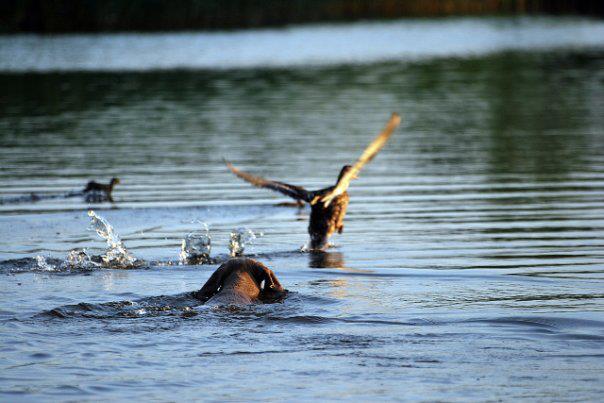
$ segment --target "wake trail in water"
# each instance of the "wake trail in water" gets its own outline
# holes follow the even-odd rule
[[[194,308],[202,303],[191,296],[190,292],[171,296],[164,296],[148,297],[136,300],[130,300],[116,301],[96,304],[83,302],[73,305],[66,305],[42,312],[34,316],[34,318],[42,318],[46,317],[59,318],[81,318],[104,319],[134,318],[162,316],[173,316],[190,317],[195,316],[199,313]]]
[[[42,194],[33,192],[27,195],[3,198],[0,198],[0,205],[16,204],[37,202],[46,200],[61,199],[65,199],[77,197],[84,197],[86,194],[82,191],[71,191],[71,192],[55,194]],[[85,199],[88,201],[88,198]]]

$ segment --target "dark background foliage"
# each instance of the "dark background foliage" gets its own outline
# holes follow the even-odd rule
[[[349,21],[365,19],[383,19],[407,17],[426,17],[456,15],[488,15],[531,14],[535,13],[604,15],[604,2],[598,0],[588,1],[547,0],[331,0],[107,0],[2,0],[0,4],[0,31],[5,32],[34,32],[43,33],[121,31],[155,31],[225,29],[248,28],[325,21]]]

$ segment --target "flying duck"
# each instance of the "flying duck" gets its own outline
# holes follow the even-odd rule
[[[372,160],[385,144],[396,128],[400,123],[401,119],[398,114],[393,113],[385,128],[366,148],[354,165],[346,165],[341,169],[335,185],[314,191],[308,191],[302,187],[263,178],[237,169],[230,162],[225,161],[228,168],[238,177],[248,182],[254,186],[274,190],[299,201],[308,202],[311,206],[311,212],[308,229],[310,237],[310,250],[323,250],[327,248],[330,236],[335,232],[342,233],[344,227],[343,223],[349,201],[349,196],[347,192],[351,180],[356,179],[359,172],[363,166]]]

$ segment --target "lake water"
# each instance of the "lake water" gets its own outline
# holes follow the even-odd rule
[[[174,34],[0,37],[0,356],[0,396],[2,400],[307,400],[471,400],[598,401],[604,390],[604,21],[547,18],[452,19],[349,24],[213,34]],[[215,258],[225,259],[231,230],[248,227],[259,236],[245,251],[273,269],[291,294],[284,303],[228,309],[196,305],[185,293],[199,289],[218,265],[178,265],[179,245],[186,234],[209,226]],[[226,171],[222,157],[258,174],[314,189],[334,183],[341,165],[353,162],[394,110],[403,115],[403,125],[350,189],[351,200],[343,234],[333,237],[334,247],[322,255],[299,252],[307,240],[308,210],[277,206],[287,198],[248,185]],[[61,263],[73,248],[87,248],[90,254],[102,254],[105,242],[89,229],[89,207],[112,223],[130,252],[147,263],[133,270],[62,268]],[[82,188],[89,179],[107,181],[114,176],[121,178],[112,203],[87,204],[81,197],[52,197]],[[42,198],[28,201],[31,192]]]

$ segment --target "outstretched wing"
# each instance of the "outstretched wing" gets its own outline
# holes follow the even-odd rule
[[[296,186],[276,181],[269,180],[264,178],[247,173],[236,168],[229,162],[225,160],[227,166],[235,175],[244,180],[257,187],[265,188],[279,192],[294,199],[310,202],[310,195],[308,191],[300,186]]]
[[[339,181],[332,191],[321,197],[315,197],[311,203],[314,204],[320,200],[327,207],[334,198],[344,193],[347,189],[352,178],[355,178],[364,165],[370,162],[383,147],[401,121],[401,117],[397,114],[393,113],[385,128],[383,130],[365,149],[361,156],[352,167]]]

